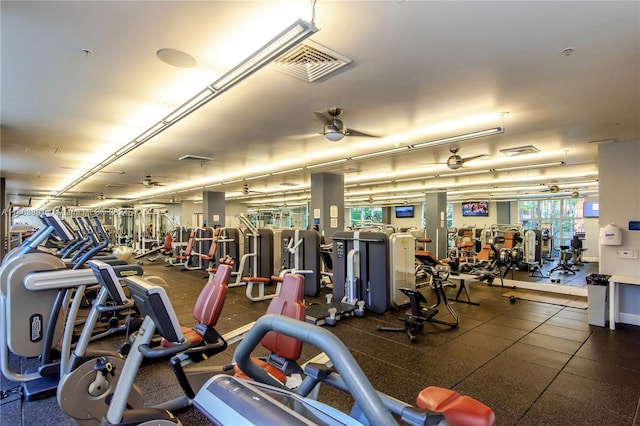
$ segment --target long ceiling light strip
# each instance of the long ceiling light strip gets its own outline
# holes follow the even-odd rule
[[[403,146],[375,152],[347,157],[285,170],[271,172],[270,175],[275,176],[287,173],[306,170],[310,171],[312,170],[330,167],[334,167],[343,163],[389,155],[396,154],[414,149],[418,149],[447,143],[457,141],[467,140],[490,135],[504,133],[504,127],[497,127],[478,131],[412,145]],[[229,80],[223,76],[218,80],[210,85],[202,92],[195,96],[166,117],[163,121],[174,120],[173,115],[179,112],[184,115],[191,112],[187,106],[191,104],[194,108],[202,106],[197,102],[202,102],[206,97],[199,95],[217,85],[221,80],[227,84],[234,84],[238,82],[237,80]],[[249,177],[247,178],[240,178],[233,181],[223,181],[215,183],[205,184],[204,188],[220,184],[224,185],[250,179],[256,179],[256,177]],[[411,178],[396,180],[397,182],[442,177],[439,174],[431,177]],[[454,175],[458,176],[465,174],[476,174],[485,173],[485,171],[478,171],[474,172],[459,172]],[[129,145],[135,145],[135,140]],[[127,152],[136,147],[132,146]],[[155,197],[163,194],[154,194]],[[232,69],[228,74],[233,73]],[[305,22],[301,20],[297,22]],[[287,33],[286,29],[283,33]]]
[[[112,154],[75,180],[56,193],[52,198],[57,198],[123,156],[127,154],[176,123],[249,76],[256,72],[313,34],[318,31],[314,23],[299,19],[262,47],[222,76],[202,90],[168,115]]]
[[[378,157],[381,156],[399,153],[404,152],[412,148],[412,146],[403,146],[405,147],[400,147],[387,150],[381,151],[349,157],[350,160],[360,160]]]
[[[436,146],[448,143],[472,139],[492,135],[504,133],[504,127],[496,127],[469,133],[449,137],[395,148],[363,154],[357,155],[323,163],[306,166],[305,169],[312,169],[335,165],[342,162],[362,160],[406,152],[412,149],[418,149]]]
[[[535,164],[516,166],[505,167],[501,168],[495,168],[489,169],[489,172],[503,172],[510,171],[523,170],[542,167],[550,167],[563,165],[566,163],[563,161],[557,161],[553,162]]]
[[[491,173],[531,169],[564,165],[563,161],[536,163],[526,165],[500,168],[485,169],[462,172],[438,173],[431,175],[426,175],[410,177],[397,178],[390,174],[387,179],[378,181],[366,182],[367,177],[362,178],[354,177],[345,179],[346,184],[345,188],[364,186],[373,186],[390,183],[398,183],[424,180],[431,179],[442,179]],[[401,172],[400,176],[404,175],[404,172]]]
[[[307,166],[304,168],[309,170],[319,168],[333,166],[349,161],[349,158],[342,158],[344,159],[339,159],[316,164]]]
[[[487,129],[455,136],[434,140],[411,145],[412,148],[420,148],[431,147],[453,142],[472,139],[492,135],[504,133],[504,127],[496,127]]]

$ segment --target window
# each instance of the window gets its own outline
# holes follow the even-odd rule
[[[554,199],[534,201],[518,201],[518,208],[519,219],[525,229],[539,229],[542,224],[550,224],[552,231],[551,237],[554,239],[554,246],[557,247],[565,245],[570,245],[571,240],[576,232],[584,232],[584,219],[582,215],[584,199],[570,198],[572,199]]]
[[[518,217],[519,217],[524,229],[535,229],[538,227],[539,211],[539,206],[537,201],[521,201],[518,205]]]
[[[368,206],[366,207],[354,207],[350,208],[349,221],[349,226],[355,226],[359,223],[365,222],[370,223],[382,224],[382,207],[372,207]]]

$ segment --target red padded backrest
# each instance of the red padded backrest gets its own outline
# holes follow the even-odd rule
[[[171,250],[172,248],[172,235],[169,231],[169,233],[167,233],[165,237],[163,249],[167,250]]]
[[[204,286],[195,304],[193,312],[193,316],[198,322],[208,326],[215,326],[218,320],[223,305],[227,290],[227,282],[231,273],[231,267],[227,265],[220,265],[213,279]]]
[[[267,310],[266,314],[278,314],[302,321],[305,321],[305,308],[303,299],[304,277],[299,274],[286,274],[284,278],[279,296],[272,299]],[[296,360],[300,357],[302,346],[302,342],[294,338],[271,331],[265,335],[261,342],[264,347],[274,353],[290,360]]]
[[[217,249],[217,242],[219,235],[220,237],[221,229],[223,228],[216,228],[214,231],[213,239],[211,243],[209,252],[208,254],[210,259],[214,259]]]
[[[194,240],[196,235],[196,231],[195,229],[191,229],[188,240],[184,255],[188,257],[191,253]]]

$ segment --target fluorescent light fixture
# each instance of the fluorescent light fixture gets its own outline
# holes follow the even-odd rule
[[[336,160],[335,160],[317,164],[306,166],[305,169],[313,169],[331,166],[343,163],[348,161],[348,158],[344,158]]]
[[[413,147],[410,146],[404,146],[387,150],[381,151],[365,154],[353,156],[348,159],[355,160],[359,160],[372,158],[396,153],[404,151],[407,151]]]
[[[117,158],[125,154],[135,147],[136,146],[136,142],[135,141],[131,141],[114,153],[113,155]]]
[[[147,130],[135,139],[133,140],[137,143],[131,149],[131,150],[140,144],[144,143],[151,138],[164,129],[166,125],[164,122],[160,121]]]
[[[260,69],[317,31],[316,26],[301,19],[294,23],[257,51],[214,82],[208,87],[217,92],[228,89],[249,75]]]
[[[564,161],[556,161],[558,162],[553,162],[533,164],[524,165],[500,168],[493,168],[488,171],[492,172],[498,172],[511,171],[529,169],[541,167],[549,167],[563,165],[565,164]]]
[[[162,120],[167,123],[171,123],[178,120],[183,117],[189,114],[199,108],[207,102],[213,98],[216,93],[211,91],[210,87],[207,87],[176,109]]]
[[[253,176],[245,178],[245,180],[253,180],[265,178],[269,177],[272,175],[269,173],[266,174]]]
[[[297,172],[305,170],[304,169],[304,167],[298,167],[300,168],[296,168],[287,170],[279,171],[271,173],[272,176],[275,176],[284,174]]]
[[[221,93],[225,91],[262,68],[310,36],[317,31],[315,24],[299,19],[254,53],[190,99],[160,121],[155,124],[133,140],[98,164],[98,168],[95,167],[67,185],[55,194],[54,198],[59,197],[63,194],[87,179],[100,170],[149,140],[201,107]]]
[[[488,170],[476,170],[474,171],[457,172],[451,173],[439,174],[435,174],[434,177],[437,178],[445,178],[452,177],[469,176],[473,175],[486,174]]]
[[[222,182],[223,185],[232,184],[242,182],[244,181],[244,178],[237,178],[239,179],[234,179]]]
[[[411,145],[412,148],[420,148],[431,147],[453,142],[477,138],[491,135],[504,133],[504,127],[496,127],[492,128],[483,130],[460,135],[429,141]]]

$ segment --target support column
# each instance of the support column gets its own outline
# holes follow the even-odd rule
[[[209,227],[225,227],[225,193],[223,192],[203,191],[203,225]]]
[[[344,177],[342,174],[328,173],[316,173],[311,175],[311,200],[309,212],[309,225],[312,229],[317,228],[323,236],[328,239],[336,232],[344,230]]]
[[[386,207],[382,207],[382,223],[385,224],[390,225],[392,220],[392,207],[384,206]]]
[[[507,202],[496,202],[496,207],[497,213],[496,224],[511,224],[510,206],[510,202],[506,201]]]
[[[1,262],[6,253],[5,245],[5,241],[8,241],[9,237],[9,228],[8,230],[9,223],[8,219],[10,216],[8,213],[6,195],[6,182],[5,178],[0,178],[0,221],[0,260]]]
[[[439,259],[447,257],[447,238],[446,215],[447,205],[446,192],[441,192],[437,193],[429,193],[425,194],[425,213],[427,237],[433,241],[427,245],[428,249]]]

